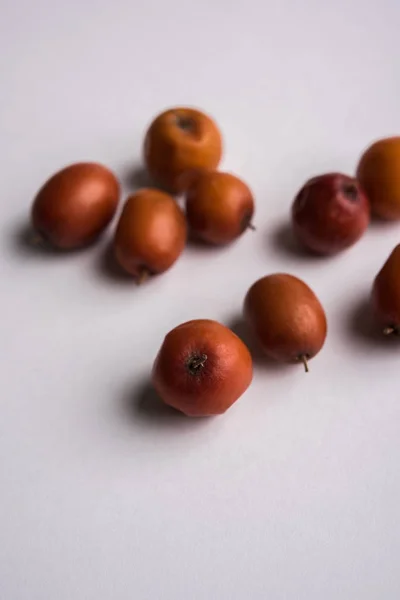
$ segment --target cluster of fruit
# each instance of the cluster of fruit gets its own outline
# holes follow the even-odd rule
[[[185,108],[175,108],[162,113],[150,125],[143,144],[146,170],[162,191],[156,187],[141,189],[126,200],[114,234],[114,256],[119,265],[140,283],[152,275],[164,272],[177,260],[186,243],[188,227],[194,236],[207,243],[224,244],[231,242],[253,225],[254,201],[250,188],[237,177],[217,170],[222,154],[222,137],[215,122],[201,111]],[[371,146],[361,157],[355,178],[338,173],[330,173],[310,179],[298,193],[292,205],[292,225],[296,237],[310,251],[325,255],[340,252],[355,243],[368,227],[371,212],[381,218],[392,220],[400,219],[400,137],[380,140]],[[190,416],[203,416],[223,413],[241,396],[251,383],[253,371],[251,355],[246,345],[228,328],[212,320],[194,320],[176,327],[166,336],[153,366],[153,383],[163,401]],[[120,186],[114,174],[104,166],[93,163],[77,163],[62,170],[49,179],[37,194],[32,207],[32,225],[42,240],[59,249],[74,249],[86,245],[98,237],[112,220],[120,199]],[[275,360],[287,362],[302,362],[308,372],[308,361],[318,353],[325,342],[327,327],[325,312],[314,292],[302,281],[292,275],[279,273],[264,277],[251,286],[244,303],[246,320],[267,355]],[[400,246],[397,245],[375,280],[372,295],[374,311],[385,335],[396,334],[400,331]],[[186,209],[184,214],[172,194],[184,194]]]

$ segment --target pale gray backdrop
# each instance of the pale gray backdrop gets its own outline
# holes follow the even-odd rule
[[[400,434],[399,347],[372,339],[365,318],[365,303],[373,277],[400,236],[400,225],[373,226],[361,242],[347,253],[330,260],[309,260],[293,252],[285,231],[291,199],[307,177],[330,169],[353,173],[359,154],[372,139],[400,132],[400,3],[396,0],[303,0],[202,0],[199,4],[182,0],[98,0],[1,0],[0,5],[0,287],[1,318],[0,353],[0,598],[4,600],[399,600],[400,482],[399,464]],[[171,272],[140,289],[110,273],[104,254],[108,236],[97,246],[76,255],[54,256],[31,250],[24,241],[30,202],[40,184],[55,170],[76,160],[99,160],[113,167],[122,179],[125,194],[137,187],[142,135],[155,113],[173,104],[197,105],[213,114],[222,127],[226,141],[225,167],[238,173],[252,185],[257,199],[256,234],[248,233],[233,247],[213,252],[190,248]],[[195,423],[158,410],[147,388],[150,365],[166,331],[185,320],[202,316],[236,324],[247,287],[259,276],[278,269],[295,273],[312,285],[326,307],[329,320],[328,342],[306,376],[300,367],[279,368],[257,365],[253,387],[225,417]]]

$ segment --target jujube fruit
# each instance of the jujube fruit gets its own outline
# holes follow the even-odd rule
[[[168,194],[152,188],[146,188],[139,191],[127,199],[118,222],[114,238],[114,250],[117,261],[123,269],[141,281],[149,275],[161,273],[170,268],[180,255],[186,243],[187,231],[186,221],[183,212],[177,204],[173,197]]]
[[[42,239],[58,249],[75,249],[86,245],[98,237],[110,222],[116,211],[120,194],[120,186],[115,176],[108,168],[96,163],[75,163],[58,172],[49,179],[39,191],[34,200],[31,213],[33,227]]]
[[[151,124],[146,134],[144,144],[144,160],[148,171],[152,178],[171,192],[176,193],[182,192],[190,182],[192,174],[200,169],[215,169],[219,164],[222,154],[222,139],[221,134],[216,124],[209,116],[193,108],[176,107],[161,113]]]
[[[224,413],[247,389],[252,379],[252,359],[248,348],[230,329],[213,320],[192,320],[177,327],[168,333],[164,340],[154,363],[152,375],[153,384],[161,399],[167,404],[190,416],[210,416]]]
[[[327,330],[327,324],[324,309],[313,291],[301,280],[291,275],[278,273],[261,278],[252,285],[247,294],[244,305],[245,317],[264,351],[270,358],[284,362],[302,362],[308,371],[307,361],[315,356],[321,349],[325,341]]]
[[[372,301],[373,311],[376,319],[382,328],[383,333],[387,335],[400,333],[400,245],[397,245],[391,253],[380,271],[375,278],[372,291]]]
[[[387,220],[396,220],[400,219],[400,137],[390,137],[378,141],[371,145],[363,154],[358,165],[357,172],[357,177],[365,191],[371,205],[372,211],[377,217]]]
[[[339,252],[353,245],[363,234],[368,226],[370,218],[370,210],[368,200],[363,190],[357,180],[346,175],[338,173],[328,173],[310,179],[302,188],[297,195],[292,206],[292,222],[295,235],[304,246],[315,253],[327,255]]]
[[[189,226],[194,235],[201,240],[214,244],[225,244],[234,240],[249,228],[253,228],[252,221],[254,210],[254,200],[250,188],[239,178],[229,173],[214,171],[205,171],[198,174],[189,187],[186,196],[186,213]]]

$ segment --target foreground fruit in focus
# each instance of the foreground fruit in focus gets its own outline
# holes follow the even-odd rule
[[[109,169],[97,163],[76,163],[65,168],[58,172],[49,179],[39,191],[33,203],[32,210],[32,223],[35,230],[44,241],[59,249],[75,249],[86,245],[98,237],[110,222],[115,213],[119,201],[120,189],[117,179]]]
[[[259,280],[252,285],[246,296],[244,307],[245,316],[266,354],[277,361],[288,362],[302,362],[308,372],[307,361],[315,356],[321,349],[325,341],[327,330],[326,316],[322,306],[313,291],[302,280],[287,274],[272,274]]]
[[[397,245],[392,252],[374,281],[372,293],[372,302],[374,314],[376,319],[382,328],[383,333],[387,335],[400,333],[400,245]]]
[[[229,173],[214,171],[207,171],[200,174],[192,183],[187,191],[186,204],[186,212],[189,226],[196,237],[206,242],[216,244],[225,244],[231,242],[248,229],[253,227],[251,223],[254,212],[254,201],[252,193],[248,186],[237,177]]]
[[[365,151],[360,160],[357,170],[357,176],[369,200],[373,214],[385,220],[400,220],[400,137],[392,137],[379,140],[373,144]]]
[[[186,243],[187,231],[186,221],[183,212],[171,196],[156,189],[146,188],[129,197],[125,204],[116,229],[114,240],[114,250],[116,258],[121,267],[138,279],[139,283],[150,275],[164,272],[173,265],[181,253]]]
[[[144,145],[144,159],[148,171],[155,181],[173,193],[179,193],[185,190],[190,182],[194,171],[206,169],[215,169],[219,164],[222,154],[222,139],[221,134],[215,122],[208,116],[197,110],[189,108],[177,107],[166,111],[159,115],[151,124],[146,135]]]
[[[367,198],[357,180],[339,173],[332,173],[319,176],[309,180],[299,192],[294,201],[292,208],[292,218],[293,228],[296,236],[305,247],[314,252],[327,255],[339,252],[353,245],[364,233],[369,223],[370,217],[370,210]]]
[[[194,320],[183,324],[170,331],[165,338],[154,364],[152,378],[155,389],[164,402],[189,416],[210,416],[224,413],[247,389],[252,379],[252,359],[249,351],[242,341],[229,329],[216,321],[208,320]]]

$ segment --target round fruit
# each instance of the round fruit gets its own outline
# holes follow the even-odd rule
[[[299,192],[294,201],[292,208],[292,221],[295,235],[304,246],[314,252],[327,255],[339,252],[353,245],[363,234],[369,224],[370,216],[370,210],[367,198],[359,183],[355,179],[339,173],[329,173],[310,179]]]
[[[400,136],[383,139],[376,142],[365,151],[360,160],[357,170],[357,176],[368,197],[373,213],[380,218],[388,220],[396,220],[400,219]]]
[[[192,320],[175,328],[167,334],[160,349],[154,364],[152,378],[154,387],[164,402],[190,416],[208,416],[224,413],[245,391],[252,381],[252,359],[249,351],[242,341],[229,329],[216,321],[208,320]]]
[[[114,249],[116,258],[123,269],[137,278],[140,282],[149,275],[163,272],[170,268],[180,255],[186,243],[187,231],[186,221],[183,212],[172,197],[168,194],[152,188],[146,188],[129,197],[125,204],[118,223],[114,239]]]
[[[315,356],[321,349],[325,341],[327,330],[326,316],[322,306],[313,291],[302,280],[287,274],[273,274],[262,278],[253,284],[247,294],[244,307],[246,319],[249,323],[266,354],[277,361],[288,362],[303,362],[308,372],[307,361]]]
[[[195,109],[177,107],[166,111],[159,115],[151,124],[146,135],[144,145],[144,160],[149,173],[155,180],[173,193],[180,193],[187,187],[191,180],[193,172],[204,169],[215,169],[219,164],[222,154],[222,141],[221,134],[216,124],[210,117]]]
[[[375,279],[372,291],[372,301],[374,314],[382,329],[386,335],[400,333],[400,280],[399,276],[400,270],[400,245],[397,245],[392,252]]]
[[[187,192],[186,203],[186,212],[189,225],[195,236],[204,241],[215,244],[225,244],[231,242],[249,228],[254,228],[251,223],[254,212],[254,201],[252,193],[248,186],[241,180],[232,174],[215,171],[206,171],[199,174],[192,182]]]
[[[60,249],[75,249],[86,245],[98,237],[110,222],[115,213],[119,201],[120,189],[117,179],[109,169],[99,164],[93,163],[76,163],[65,168],[51,177],[39,191],[33,203],[32,210],[32,224],[37,233],[47,242]]]

